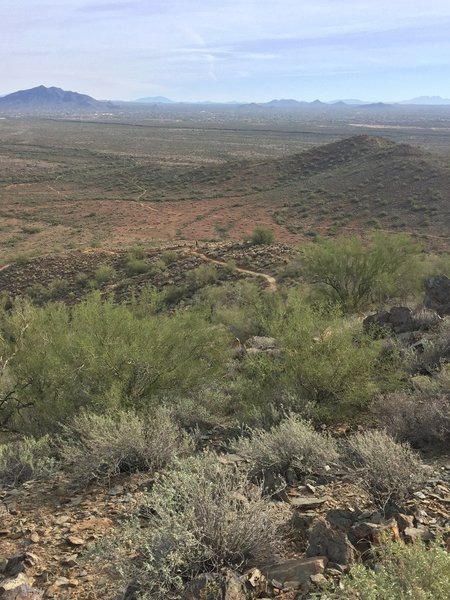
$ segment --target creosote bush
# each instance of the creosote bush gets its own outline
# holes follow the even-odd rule
[[[276,548],[280,551],[281,543],[275,510],[263,497],[260,488],[249,483],[245,473],[221,464],[215,454],[205,454],[179,461],[174,469],[157,479],[141,511],[149,515],[148,527],[142,528],[136,521],[125,525],[109,549],[117,560],[118,554],[122,552],[123,562],[122,572],[126,580],[134,580],[141,591],[138,597],[143,600],[181,599],[185,583],[200,573],[216,572],[225,567],[236,569],[244,568],[249,561],[256,561],[268,558]],[[129,557],[129,551],[138,552],[140,558],[132,563]]]
[[[251,240],[252,244],[257,245],[271,245],[275,242],[275,238],[274,234],[272,230],[261,226],[256,226],[253,231],[251,236]]]
[[[149,471],[155,472],[168,466],[175,458],[188,454],[193,449],[189,438],[172,420],[170,412],[163,408],[159,408],[152,415],[138,416],[133,410],[112,412],[100,415],[92,413],[83,412],[74,418],[71,425],[65,426],[63,436],[60,440],[60,452],[65,470],[74,482],[82,485],[94,480],[104,480],[123,472]]]
[[[338,460],[337,446],[333,439],[327,435],[315,431],[312,425],[296,416],[290,416],[268,431],[257,429],[253,431],[250,438],[241,437],[235,445],[236,451],[250,460],[251,469],[254,473],[263,475],[265,471],[271,470],[283,474],[290,468],[294,469],[299,475],[323,470],[325,466]]]
[[[427,547],[421,540],[411,545],[386,539],[384,543],[374,549],[374,559],[377,566],[375,570],[360,564],[352,566],[349,573],[341,579],[338,593],[320,595],[321,600],[329,600],[333,598],[345,600],[433,600],[450,598],[450,555],[437,541],[430,543]]]
[[[106,265],[102,265],[95,270],[94,279],[99,283],[105,283],[109,281],[115,277],[116,273],[115,269],[110,265],[104,264]]]
[[[413,393],[394,393],[380,398],[375,404],[376,414],[380,422],[396,440],[408,442],[415,447],[433,446],[450,447],[450,393],[439,392],[435,393],[417,391]]]
[[[371,496],[374,502],[380,509],[384,510],[388,504],[393,505],[400,504],[421,487],[425,480],[427,471],[419,457],[407,443],[398,443],[384,431],[373,430],[355,434],[349,441],[350,449],[353,454],[350,460],[361,480],[361,484]]]
[[[50,439],[47,435],[38,439],[31,437],[25,437],[21,439],[0,445],[0,483],[16,485],[32,479],[49,476],[56,471],[56,463],[52,455]]]

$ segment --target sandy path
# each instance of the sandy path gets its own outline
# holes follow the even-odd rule
[[[267,274],[237,267],[234,268],[237,272],[265,279],[268,291],[277,291],[277,284],[276,279],[272,276]],[[225,261],[221,261],[210,257],[200,252],[193,250],[189,250],[188,252],[193,255],[197,256],[208,262],[226,267],[227,263]]]

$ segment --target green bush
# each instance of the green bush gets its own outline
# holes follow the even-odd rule
[[[52,455],[50,439],[47,435],[38,439],[28,437],[15,441],[0,445],[0,483],[12,485],[17,485],[29,480],[47,476],[56,471],[56,463]]]
[[[383,510],[389,505],[398,505],[407,499],[424,484],[427,472],[424,465],[417,454],[405,443],[398,443],[385,432],[373,430],[353,435],[349,441],[351,453],[350,458],[356,474],[360,477],[360,484],[370,495],[376,505]]]
[[[95,270],[94,277],[96,282],[102,284],[100,283],[105,283],[109,281],[115,277],[116,273],[115,269],[110,265],[104,264],[106,265],[102,265]]]
[[[168,466],[176,457],[180,457],[190,452],[191,446],[189,439],[172,420],[170,412],[160,407],[152,415],[138,416],[133,410],[112,412],[100,415],[84,412],[76,416],[70,425],[64,427],[64,433],[60,440],[60,451],[65,473],[69,474],[72,480],[81,485],[93,480],[109,479],[113,476],[123,472],[149,471],[153,473]]]
[[[140,511],[151,518],[148,528],[143,529],[138,522],[128,524],[119,532],[110,549],[117,565],[118,554],[122,551],[122,570],[127,578],[136,582],[142,600],[181,600],[185,583],[201,573],[216,572],[223,568],[242,569],[250,562],[270,558],[275,549],[280,550],[281,543],[276,509],[263,498],[261,489],[249,483],[245,473],[222,465],[215,454],[206,454],[180,461],[176,468],[157,480]],[[138,560],[132,563],[129,558],[129,551],[140,554]]]
[[[299,290],[291,290],[283,300],[272,294],[271,307],[259,315],[262,333],[276,338],[281,353],[278,359],[262,354],[245,357],[241,364],[235,384],[236,404],[243,410],[247,408],[247,418],[251,412],[264,411],[269,404],[275,402],[287,409],[296,410],[296,406],[286,406],[284,402],[287,394],[291,398],[314,404],[315,419],[340,420],[354,419],[380,391],[396,390],[404,379],[401,360],[395,349],[387,356],[380,342],[371,340],[363,331],[360,323],[357,319],[343,320],[337,311],[325,306],[314,308],[301,299]]]
[[[167,266],[177,261],[179,257],[179,254],[174,250],[166,250],[161,253],[161,259],[164,263]]]
[[[417,293],[422,277],[422,268],[419,261],[420,248],[407,236],[378,233],[372,235],[368,243],[357,237],[343,237],[336,239],[321,239],[303,248],[301,252],[302,256],[303,274],[306,280],[320,287],[323,293],[339,304],[344,311],[352,312],[367,308],[375,302],[380,303],[389,298],[407,298],[409,294]]]
[[[223,329],[206,322],[200,315],[186,311],[169,315],[154,315],[123,305],[114,305],[111,299],[103,300],[97,292],[71,308],[59,303],[37,308],[26,302],[16,303],[13,309],[0,315],[0,356],[10,356],[5,372],[0,379],[0,395],[13,391],[18,403],[29,407],[16,414],[11,424],[22,430],[40,434],[56,429],[58,421],[65,421],[82,408],[101,411],[114,407],[139,409],[147,406],[162,393],[166,394],[191,392],[223,371],[231,346]],[[2,406],[0,412],[0,423],[3,412],[12,407]]]
[[[262,226],[256,226],[253,231],[251,236],[251,240],[252,244],[257,245],[272,245],[275,241],[275,237],[273,231],[269,229]]]
[[[216,282],[219,276],[218,275],[217,268],[212,264],[204,264],[187,272],[187,281],[195,288],[201,288]]]
[[[144,260],[147,256],[147,254],[144,248],[137,246],[135,246],[128,251],[127,256],[127,261],[138,260]]]
[[[436,541],[427,546],[420,541],[410,545],[386,539],[382,545],[374,549],[374,561],[376,565],[376,569],[368,568],[361,564],[352,566],[349,574],[342,578],[339,585],[339,589],[336,593],[320,595],[321,600],[329,600],[333,598],[347,600],[431,600],[450,598],[450,554]]]
[[[125,268],[127,275],[131,276],[133,275],[146,273],[149,269],[149,265],[147,264],[145,260],[136,258],[129,258],[126,263]]]

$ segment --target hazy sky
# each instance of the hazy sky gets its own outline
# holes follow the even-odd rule
[[[57,86],[108,99],[133,99],[144,96],[164,95],[177,100],[266,100],[277,98],[315,99],[356,98],[393,101],[421,95],[439,95],[450,98],[450,0],[230,0],[112,0],[0,0],[0,94],[41,84]]]

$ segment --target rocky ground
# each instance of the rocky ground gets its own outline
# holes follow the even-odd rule
[[[106,294],[113,293],[118,300],[129,299],[132,291],[137,292],[147,285],[152,285],[160,289],[167,286],[182,286],[188,283],[186,279],[188,272],[207,262],[208,257],[224,263],[232,261],[235,266],[273,275],[288,262],[294,251],[292,247],[278,244],[271,246],[252,246],[248,244],[223,243],[203,245],[186,244],[173,246],[161,246],[157,248],[143,248],[145,263],[148,271],[141,273],[130,273],[127,269],[128,251],[118,250],[89,249],[35,258],[6,265],[0,271],[0,292],[10,297],[26,294],[38,302],[45,302],[49,300],[61,300],[70,304],[78,301],[94,288]],[[243,278],[256,279],[249,273],[244,273],[216,264],[219,282]],[[106,265],[113,269],[112,275],[105,281],[97,281],[96,270]],[[169,251],[174,253],[173,259],[165,265],[161,260],[163,253]]]
[[[272,500],[285,519],[285,524],[291,541],[288,554],[273,557],[269,564],[258,564],[244,573],[227,573],[217,576],[228,591],[224,598],[231,600],[243,600],[247,598],[306,598],[325,581],[338,579],[356,561],[366,558],[371,545],[378,543],[383,532],[412,544],[417,539],[429,540],[438,535],[443,536],[450,551],[450,455],[426,461],[433,467],[426,485],[405,503],[402,511],[384,515],[378,512],[346,471],[311,476],[300,483],[294,479]],[[138,514],[146,491],[151,483],[145,474],[117,476],[108,486],[94,485],[82,490],[71,490],[63,475],[48,481],[30,481],[18,488],[4,488],[0,490],[0,599],[7,600],[45,598],[85,600],[122,598],[123,590],[118,589],[115,576],[115,565],[86,557],[89,547],[109,534],[132,514]],[[201,577],[188,585],[186,599],[200,599],[202,590],[210,578]],[[244,459],[236,454],[222,454],[217,459],[235,469]],[[36,592],[26,595],[27,585]],[[144,518],[143,527],[152,525]],[[127,598],[134,597],[130,588]]]

